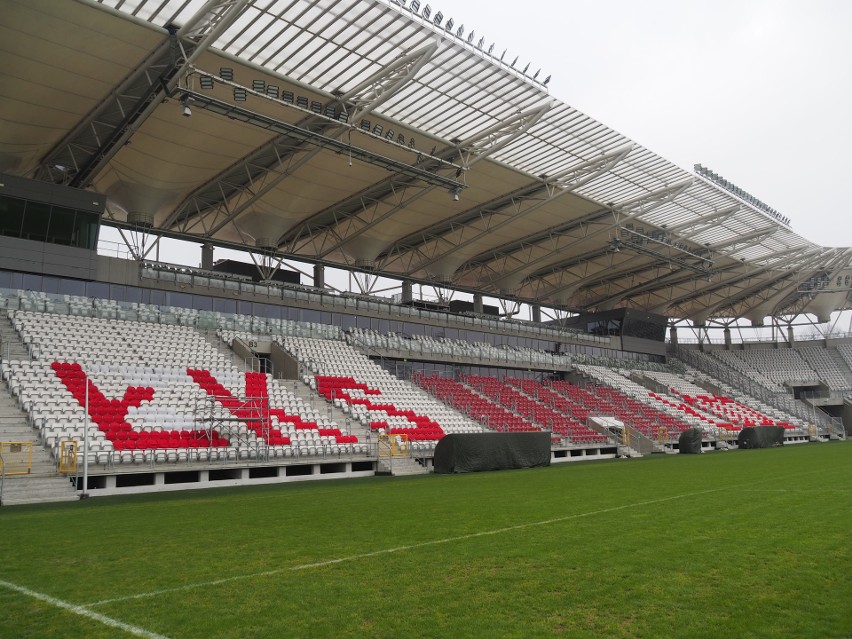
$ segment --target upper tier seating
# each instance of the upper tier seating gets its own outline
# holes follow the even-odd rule
[[[838,352],[831,348],[809,347],[799,349],[802,358],[807,361],[816,372],[820,379],[831,389],[837,391],[847,391],[852,390],[852,384],[832,358],[831,353]]]
[[[852,368],[852,344],[839,344],[836,348],[840,356],[847,365],[848,367]]]
[[[805,361],[797,350],[791,349],[750,349],[742,351],[712,351],[713,355],[736,370],[761,384],[771,391],[780,393],[787,392],[784,382],[814,382],[820,379],[819,374]]]
[[[496,346],[483,342],[467,342],[443,337],[439,338],[423,335],[416,335],[408,337],[392,333],[384,335],[366,329],[352,328],[347,336],[348,342],[354,346],[365,346],[373,349],[378,348],[417,354],[444,355],[453,358],[466,358],[504,362],[513,365],[531,364],[566,367],[573,363],[573,356],[559,355],[523,348],[504,346]]]

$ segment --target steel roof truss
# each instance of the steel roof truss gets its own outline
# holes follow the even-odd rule
[[[97,107],[42,159],[36,173],[36,178],[81,188],[86,188],[124,144],[177,85],[193,63],[243,11],[249,0],[210,0],[180,29],[171,31],[165,40],[113,91],[99,102]]]
[[[297,168],[309,160],[323,146],[321,138],[334,140],[359,122],[361,117],[367,115],[377,106],[386,100],[408,83],[437,50],[437,42],[400,58],[389,67],[374,74],[366,81],[348,91],[336,101],[345,109],[354,110],[356,116],[348,116],[349,126],[341,126],[339,122],[328,118],[309,115],[296,125],[286,125],[284,132],[255,151],[209,183],[200,187],[179,206],[166,222],[165,226],[170,227],[188,211],[193,215],[200,209],[194,199],[208,199],[207,207],[227,208],[227,201],[235,198],[243,201],[228,213],[228,220],[249,209],[258,199],[274,188]],[[217,185],[235,175],[243,175],[241,165],[254,164],[258,171],[256,178],[261,179],[264,173],[268,173],[265,187],[252,193],[250,183],[238,180],[232,181],[226,197],[217,201],[203,197],[212,190],[226,192]],[[319,144],[296,165],[291,165],[288,170],[282,170],[282,148],[288,148],[287,161],[291,161],[295,153],[305,151],[304,146],[311,141]],[[225,106],[203,95],[193,95],[194,103],[202,107],[208,106],[218,112],[245,111],[229,105]],[[268,121],[257,125],[269,128]],[[253,117],[246,114],[251,123],[255,123]],[[357,156],[361,153],[357,149],[353,155]],[[351,153],[353,148],[349,146],[346,150]],[[266,162],[258,161],[265,156]],[[218,225],[213,232],[222,228]]]
[[[384,214],[378,216],[360,217],[364,207],[359,206],[357,200],[345,200],[334,207],[314,216],[314,219],[327,220],[331,213],[332,223],[320,221],[316,226],[309,219],[294,232],[281,237],[280,246],[293,245],[292,238],[304,236],[305,225],[310,225],[309,236],[315,238],[316,234],[340,225],[341,221],[351,217],[353,222],[347,225],[347,233],[341,233],[339,228],[333,231],[339,241],[325,248],[319,257],[325,257],[329,254],[341,249],[343,245],[355,239],[376,225],[390,218],[434,189],[434,185],[428,184],[426,188],[420,189],[408,199],[399,200],[397,204],[387,209]],[[487,156],[494,150],[501,148],[526,131],[546,113],[550,106],[548,102],[532,110],[522,113],[508,121],[500,124],[472,137],[459,144],[455,151],[451,148],[439,153],[437,170],[442,168],[441,157],[457,152],[462,157],[462,167],[456,171],[456,177],[460,176],[461,172]],[[389,181],[376,184],[371,190],[377,194],[371,199],[381,199],[391,195],[397,190],[388,188]],[[414,179],[408,179],[408,184],[414,185],[418,182]],[[456,192],[457,187],[450,186],[449,191]]]
[[[693,183],[690,179],[632,199],[613,207],[611,211],[613,221],[601,226],[601,228],[591,231],[586,227],[581,227],[585,231],[581,237],[564,246],[559,247],[559,251],[562,252],[578,242],[612,231],[620,225],[666,203],[673,201],[683,193]],[[530,262],[519,264],[517,268],[511,271],[507,271],[501,279],[510,279],[521,271],[528,270],[537,264],[549,261],[553,256],[553,251]]]
[[[474,243],[491,233],[507,225],[512,224],[561,196],[571,192],[611,169],[628,155],[633,148],[631,144],[567,170],[545,181],[540,188],[530,195],[511,196],[501,205],[479,209],[479,218],[467,221],[463,226],[462,233],[455,234],[456,228],[452,226],[444,233],[436,237],[430,251],[427,247],[421,245],[416,249],[425,260],[416,266],[416,270],[423,269],[444,258],[449,254]],[[474,230],[473,236],[465,231]],[[539,194],[544,189],[544,198]]]

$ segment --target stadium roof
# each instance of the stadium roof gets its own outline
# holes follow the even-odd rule
[[[0,69],[0,171],[91,189],[109,196],[108,223],[215,244],[245,246],[259,251],[570,310],[640,309],[680,318],[747,317],[759,322],[764,316],[809,312],[821,317],[849,305],[850,249],[821,248],[795,233],[781,215],[708,170],[685,171],[548,94],[542,73],[516,67],[480,38],[426,5],[382,0],[6,0],[0,48],[5,63]]]

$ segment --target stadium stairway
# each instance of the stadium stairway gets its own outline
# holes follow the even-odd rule
[[[79,498],[74,487],[69,478],[58,473],[48,451],[37,441],[36,432],[28,425],[25,414],[11,396],[7,382],[0,380],[0,442],[32,443],[32,465],[29,473],[20,475],[8,475],[4,478],[0,505],[4,506],[77,500]]]
[[[291,390],[296,397],[302,399],[306,405],[315,406],[322,412],[327,412],[331,420],[340,425],[346,424],[348,433],[358,437],[358,442],[371,444],[371,434],[369,429],[361,424],[358,420],[353,420],[339,408],[328,402],[301,380],[291,380],[277,379],[277,383],[285,385]],[[205,340],[218,351],[228,356],[232,364],[243,373],[247,371],[246,361],[238,356],[225,340],[220,339],[215,330],[205,329],[198,329]]]
[[[248,371],[245,360],[241,358],[229,347],[227,343],[221,340],[214,329],[197,329],[200,335],[214,348],[220,353],[226,355],[229,359],[231,364],[237,368],[242,373]]]
[[[288,385],[296,397],[302,399],[306,404],[318,407],[320,411],[328,414],[331,420],[338,424],[346,426],[349,433],[358,437],[358,442],[371,444],[371,433],[368,427],[364,426],[359,420],[350,418],[343,410],[329,402],[301,380],[280,380],[280,382]]]
[[[847,381],[852,381],[852,369],[836,348],[826,348],[827,354]]]
[[[11,322],[8,315],[8,311],[4,309],[0,313],[0,360],[25,360],[30,359],[30,355],[26,347]]]
[[[305,404],[318,407],[321,412],[326,412],[330,410],[330,419],[340,425],[347,424],[349,434],[358,436],[358,441],[370,443],[370,431],[356,420],[353,420],[339,408],[328,402],[301,380],[290,380],[278,379],[277,383],[286,385],[296,397],[302,399]],[[227,343],[218,336],[215,330],[198,329],[205,340],[218,351],[229,357],[232,364],[244,373],[248,370],[245,360],[239,357]]]
[[[381,475],[404,476],[427,474],[431,472],[414,459],[409,457],[393,457],[392,461],[386,458],[379,456],[376,475]]]

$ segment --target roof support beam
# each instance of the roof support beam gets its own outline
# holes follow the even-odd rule
[[[178,29],[170,27],[168,36],[149,56],[52,150],[42,159],[35,178],[80,188],[86,188],[167,96],[174,90],[193,63],[239,16],[249,0],[208,0],[200,10]]]
[[[568,169],[540,183],[535,192],[519,196],[510,196],[496,206],[483,207],[475,210],[478,214],[471,219],[470,211],[461,215],[468,219],[463,225],[451,224],[443,233],[427,238],[423,235],[415,251],[423,260],[408,267],[409,273],[427,268],[457,251],[481,240],[491,233],[516,222],[545,205],[587,184],[608,171],[627,157],[633,148],[633,144],[629,144]],[[453,233],[460,226],[461,232]]]
[[[611,209],[612,222],[586,234],[582,238],[570,241],[568,244],[559,246],[557,251],[561,254],[579,242],[586,241],[590,238],[609,232],[626,222],[665,204],[675,200],[690,187],[693,182],[691,178],[622,203]],[[554,252],[550,252],[532,261],[518,260],[517,268],[508,271],[504,270],[495,278],[491,280],[490,284],[498,284],[503,281],[510,280],[523,272],[535,272],[536,265],[542,268],[553,260]],[[526,279],[528,283],[534,283],[539,277],[527,275]]]
[[[512,254],[529,249],[541,243],[567,234],[583,226],[599,222],[611,216],[611,209],[599,209],[580,218],[535,233],[508,244],[502,245],[472,258],[458,271],[468,271],[484,267],[491,262],[508,259]]]
[[[642,259],[642,255],[637,255],[615,267],[606,270],[606,275],[602,277],[600,269],[585,277],[572,280],[568,285],[546,286],[542,285],[543,294],[550,296],[560,295],[564,297],[570,297],[583,288],[590,289],[594,287],[608,284],[640,273],[657,270],[659,275],[646,284],[630,288],[629,294],[649,293],[659,289],[685,284],[696,279],[695,274],[683,275],[684,269],[680,268],[673,270],[669,267],[671,263],[665,260],[661,260],[644,264],[638,267],[620,271],[625,265]],[[627,295],[623,292],[611,297],[603,299],[601,303],[610,302],[614,299],[621,299]],[[543,273],[541,282],[546,282]]]
[[[372,112],[415,78],[424,65],[434,56],[439,47],[439,42],[436,40],[413,52],[403,55],[362,82],[345,93],[339,100],[345,105],[352,104],[353,110],[348,119],[350,123],[355,123],[365,116]]]
[[[729,240],[712,244],[707,247],[709,250],[717,252],[726,248],[734,247],[734,250],[727,252],[732,253],[741,248],[743,244],[750,246],[755,243],[759,243],[767,239],[777,232],[779,228],[777,225],[770,227],[766,227],[744,235],[739,235]]]
[[[409,187],[421,187],[416,180],[395,176],[375,184],[360,193],[316,214],[280,238],[279,246],[289,253],[298,254],[302,245],[312,245],[312,253],[324,258],[382,222],[392,217],[434,189],[436,187],[416,188],[412,194],[408,194]],[[456,171],[456,177],[476,163],[509,144],[525,133],[538,122],[551,107],[552,103],[548,101],[471,137],[454,147],[448,147],[437,154],[438,164],[434,168],[440,171],[442,159],[457,156],[461,158],[462,168]],[[395,201],[388,206],[384,204],[389,197]]]
[[[773,258],[772,262],[754,270],[750,270],[740,276],[730,280],[723,281],[712,286],[704,287],[700,290],[668,301],[662,306],[652,309],[652,312],[661,312],[668,308],[675,308],[686,302],[692,301],[703,296],[719,292],[727,289],[728,292],[724,294],[724,299],[717,303],[707,306],[705,310],[709,316],[729,304],[732,305],[755,294],[768,285],[770,281],[763,279],[756,284],[745,289],[734,292],[730,290],[741,283],[752,281],[775,269],[779,269],[779,265],[788,263],[792,260],[805,259],[822,254],[820,249],[815,249],[811,247],[798,247],[776,254]],[[781,279],[789,276],[790,272],[786,270],[773,280]],[[800,279],[807,279],[810,275],[810,270],[807,276]]]
[[[724,209],[686,221],[676,225],[667,227],[666,230],[673,234],[689,233],[694,235],[714,226],[730,218],[742,209],[742,205],[738,205]]]
[[[310,137],[334,140],[356,127],[361,118],[366,116],[410,82],[438,49],[438,42],[434,41],[425,47],[396,59],[393,63],[334,100],[342,105],[344,111],[351,110],[346,124],[321,116],[310,115],[233,164],[207,183],[197,188],[170,215],[164,226],[168,229],[181,221],[186,228],[189,220],[195,217],[212,217],[214,224],[204,224],[206,234],[211,235],[252,207],[261,197],[272,190],[327,145],[321,144],[311,148]],[[205,107],[209,100],[206,95],[194,96],[194,105]],[[261,93],[259,97],[271,99]],[[349,153],[351,148],[344,149]]]

